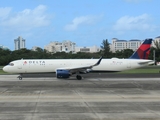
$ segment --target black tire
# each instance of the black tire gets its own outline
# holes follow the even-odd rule
[[[22,76],[17,77],[20,79],[18,80],[22,80]]]
[[[76,76],[77,80],[81,80],[83,78],[79,75]]]

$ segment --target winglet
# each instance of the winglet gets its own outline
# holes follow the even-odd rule
[[[131,57],[128,58],[130,59],[148,59],[149,54],[150,52],[150,48],[152,41],[152,39],[145,39],[145,40],[140,46],[137,50],[137,51],[134,52]]]
[[[99,65],[103,57],[101,56],[97,62],[97,63],[92,66],[96,66]]]

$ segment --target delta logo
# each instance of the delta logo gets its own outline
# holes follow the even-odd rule
[[[27,63],[27,61],[24,61],[24,65],[28,64]]]

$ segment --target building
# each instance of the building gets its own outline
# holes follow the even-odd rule
[[[20,36],[16,39],[14,39],[15,46],[15,50],[19,50],[20,49],[25,48],[25,39],[24,39]]]
[[[75,47],[75,53],[80,52],[84,52],[95,53],[100,51],[101,49],[99,47],[95,46],[90,46],[92,47]]]
[[[117,38],[113,38],[112,41],[111,45],[110,46],[112,52],[120,51],[126,49],[133,49],[131,50],[136,51],[141,44],[142,44],[143,40],[137,40],[135,39],[127,41],[128,40],[118,40]]]
[[[0,44],[0,48],[4,50],[9,50],[9,48],[5,46],[1,45]]]
[[[44,50],[42,48],[37,46],[33,46],[31,50],[33,51],[37,51],[37,49],[41,49]]]
[[[76,43],[72,42],[68,40],[64,40],[66,41],[60,42],[57,41],[51,42],[43,48],[49,52],[55,53],[58,52],[68,52],[66,53],[71,52],[73,52],[74,54],[75,50]]]
[[[156,48],[159,47],[160,49],[160,46],[155,46],[157,45],[155,44],[160,45],[160,36],[159,36],[157,37],[156,37],[152,43],[152,46]]]

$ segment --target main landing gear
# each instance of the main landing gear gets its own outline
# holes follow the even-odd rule
[[[82,78],[82,76],[78,75],[76,76],[77,80],[81,80]]]

